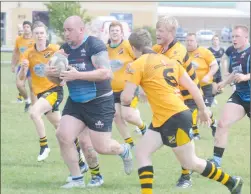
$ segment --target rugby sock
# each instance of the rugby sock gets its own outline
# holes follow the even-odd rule
[[[140,181],[141,187],[141,194],[153,194],[152,188],[154,172],[153,170],[153,166],[146,166],[144,167],[143,167],[139,169],[138,168],[138,173]]]
[[[205,169],[201,175],[210,179],[212,179],[223,184],[224,185],[229,189],[231,190],[235,185],[235,181],[234,180],[229,174],[225,173],[220,169],[216,168],[216,166],[212,163],[207,161],[207,165],[206,165]]]
[[[182,167],[182,176],[185,176],[190,175],[190,171]]]
[[[91,172],[91,176],[97,176],[101,177],[101,175],[99,169],[99,163],[96,167],[92,168],[91,167],[89,168]]]
[[[18,99],[23,99],[23,97],[19,92],[18,97]]]
[[[198,125],[193,125],[192,127],[193,131],[193,135],[199,135],[199,130],[197,126]]]
[[[45,137],[41,138],[40,139],[40,147],[43,148],[48,148],[48,143],[46,135]]]
[[[74,142],[76,146],[78,152],[79,160],[79,166],[81,167],[85,165],[85,163],[82,158],[80,153],[81,149],[80,147],[78,137]]]
[[[213,159],[220,167],[221,165],[222,158],[225,148],[222,148],[214,146],[214,155]]]
[[[128,137],[130,138],[125,139],[125,143],[126,143],[130,144],[131,148],[132,146],[133,148],[134,144],[132,137]]]
[[[146,131],[146,124],[143,122],[141,126],[138,126],[138,127],[141,131],[141,132],[143,136]]]

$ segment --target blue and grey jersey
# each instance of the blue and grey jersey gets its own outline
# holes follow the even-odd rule
[[[87,72],[92,71],[96,69],[92,63],[91,57],[103,51],[107,51],[106,45],[99,39],[92,36],[90,36],[85,38],[82,44],[77,48],[72,48],[67,44],[63,44],[60,48],[64,49],[65,53],[69,54],[68,58],[69,64],[81,72]],[[76,102],[87,102],[94,99],[102,96],[110,92],[112,92],[110,80],[98,81],[98,82],[82,80],[75,80],[67,82],[70,98]]]
[[[239,52],[237,51],[233,52],[230,56],[230,60],[229,71],[230,73],[235,72],[233,73],[249,74],[250,72],[250,46],[244,50]],[[243,101],[249,101],[250,103],[250,80],[248,81],[238,83],[234,84],[236,85],[236,91],[237,93]]]
[[[219,68],[215,75],[217,78],[217,76],[221,76],[221,60],[225,52],[224,48],[221,47],[220,49],[216,51],[217,50],[215,50],[211,47],[207,48],[211,51],[216,59],[219,66]]]

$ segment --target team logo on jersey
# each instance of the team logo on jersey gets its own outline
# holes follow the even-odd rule
[[[96,128],[100,129],[104,127],[104,123],[103,122],[99,120],[99,122],[98,120],[95,124]]]
[[[122,47],[118,52],[118,54],[123,54],[124,50]]]
[[[71,65],[78,71],[85,71],[86,69],[86,65],[83,61],[82,63],[76,63]]]
[[[33,69],[35,73],[38,77],[45,77],[45,65],[43,64],[36,64],[33,68]]]
[[[81,52],[81,56],[86,56],[86,51],[87,50],[83,49],[79,52]]]
[[[23,46],[25,47],[20,47],[19,49],[20,53],[24,53],[27,49],[27,47]]]
[[[240,64],[239,66],[233,67],[232,66],[233,72],[238,73],[243,73],[242,69],[242,65]]]
[[[51,52],[46,52],[44,55],[45,58],[49,58],[51,56]]]

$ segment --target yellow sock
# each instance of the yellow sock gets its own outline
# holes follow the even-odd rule
[[[153,194],[152,188],[154,172],[153,171],[153,166],[146,166],[144,167],[143,167],[139,169],[138,168],[138,173],[140,181],[141,187],[141,194]]]
[[[130,138],[125,139],[125,143],[126,143],[130,144],[131,148],[132,146],[133,148],[134,144],[132,137],[128,137]]]

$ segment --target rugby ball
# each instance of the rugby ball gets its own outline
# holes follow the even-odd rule
[[[56,68],[57,72],[55,76],[47,76],[48,79],[54,83],[58,84],[59,85],[62,81],[63,80],[59,78],[62,71],[66,71],[68,68],[69,63],[67,57],[64,55],[59,53],[55,53],[50,59],[48,63],[49,66],[52,66]]]

